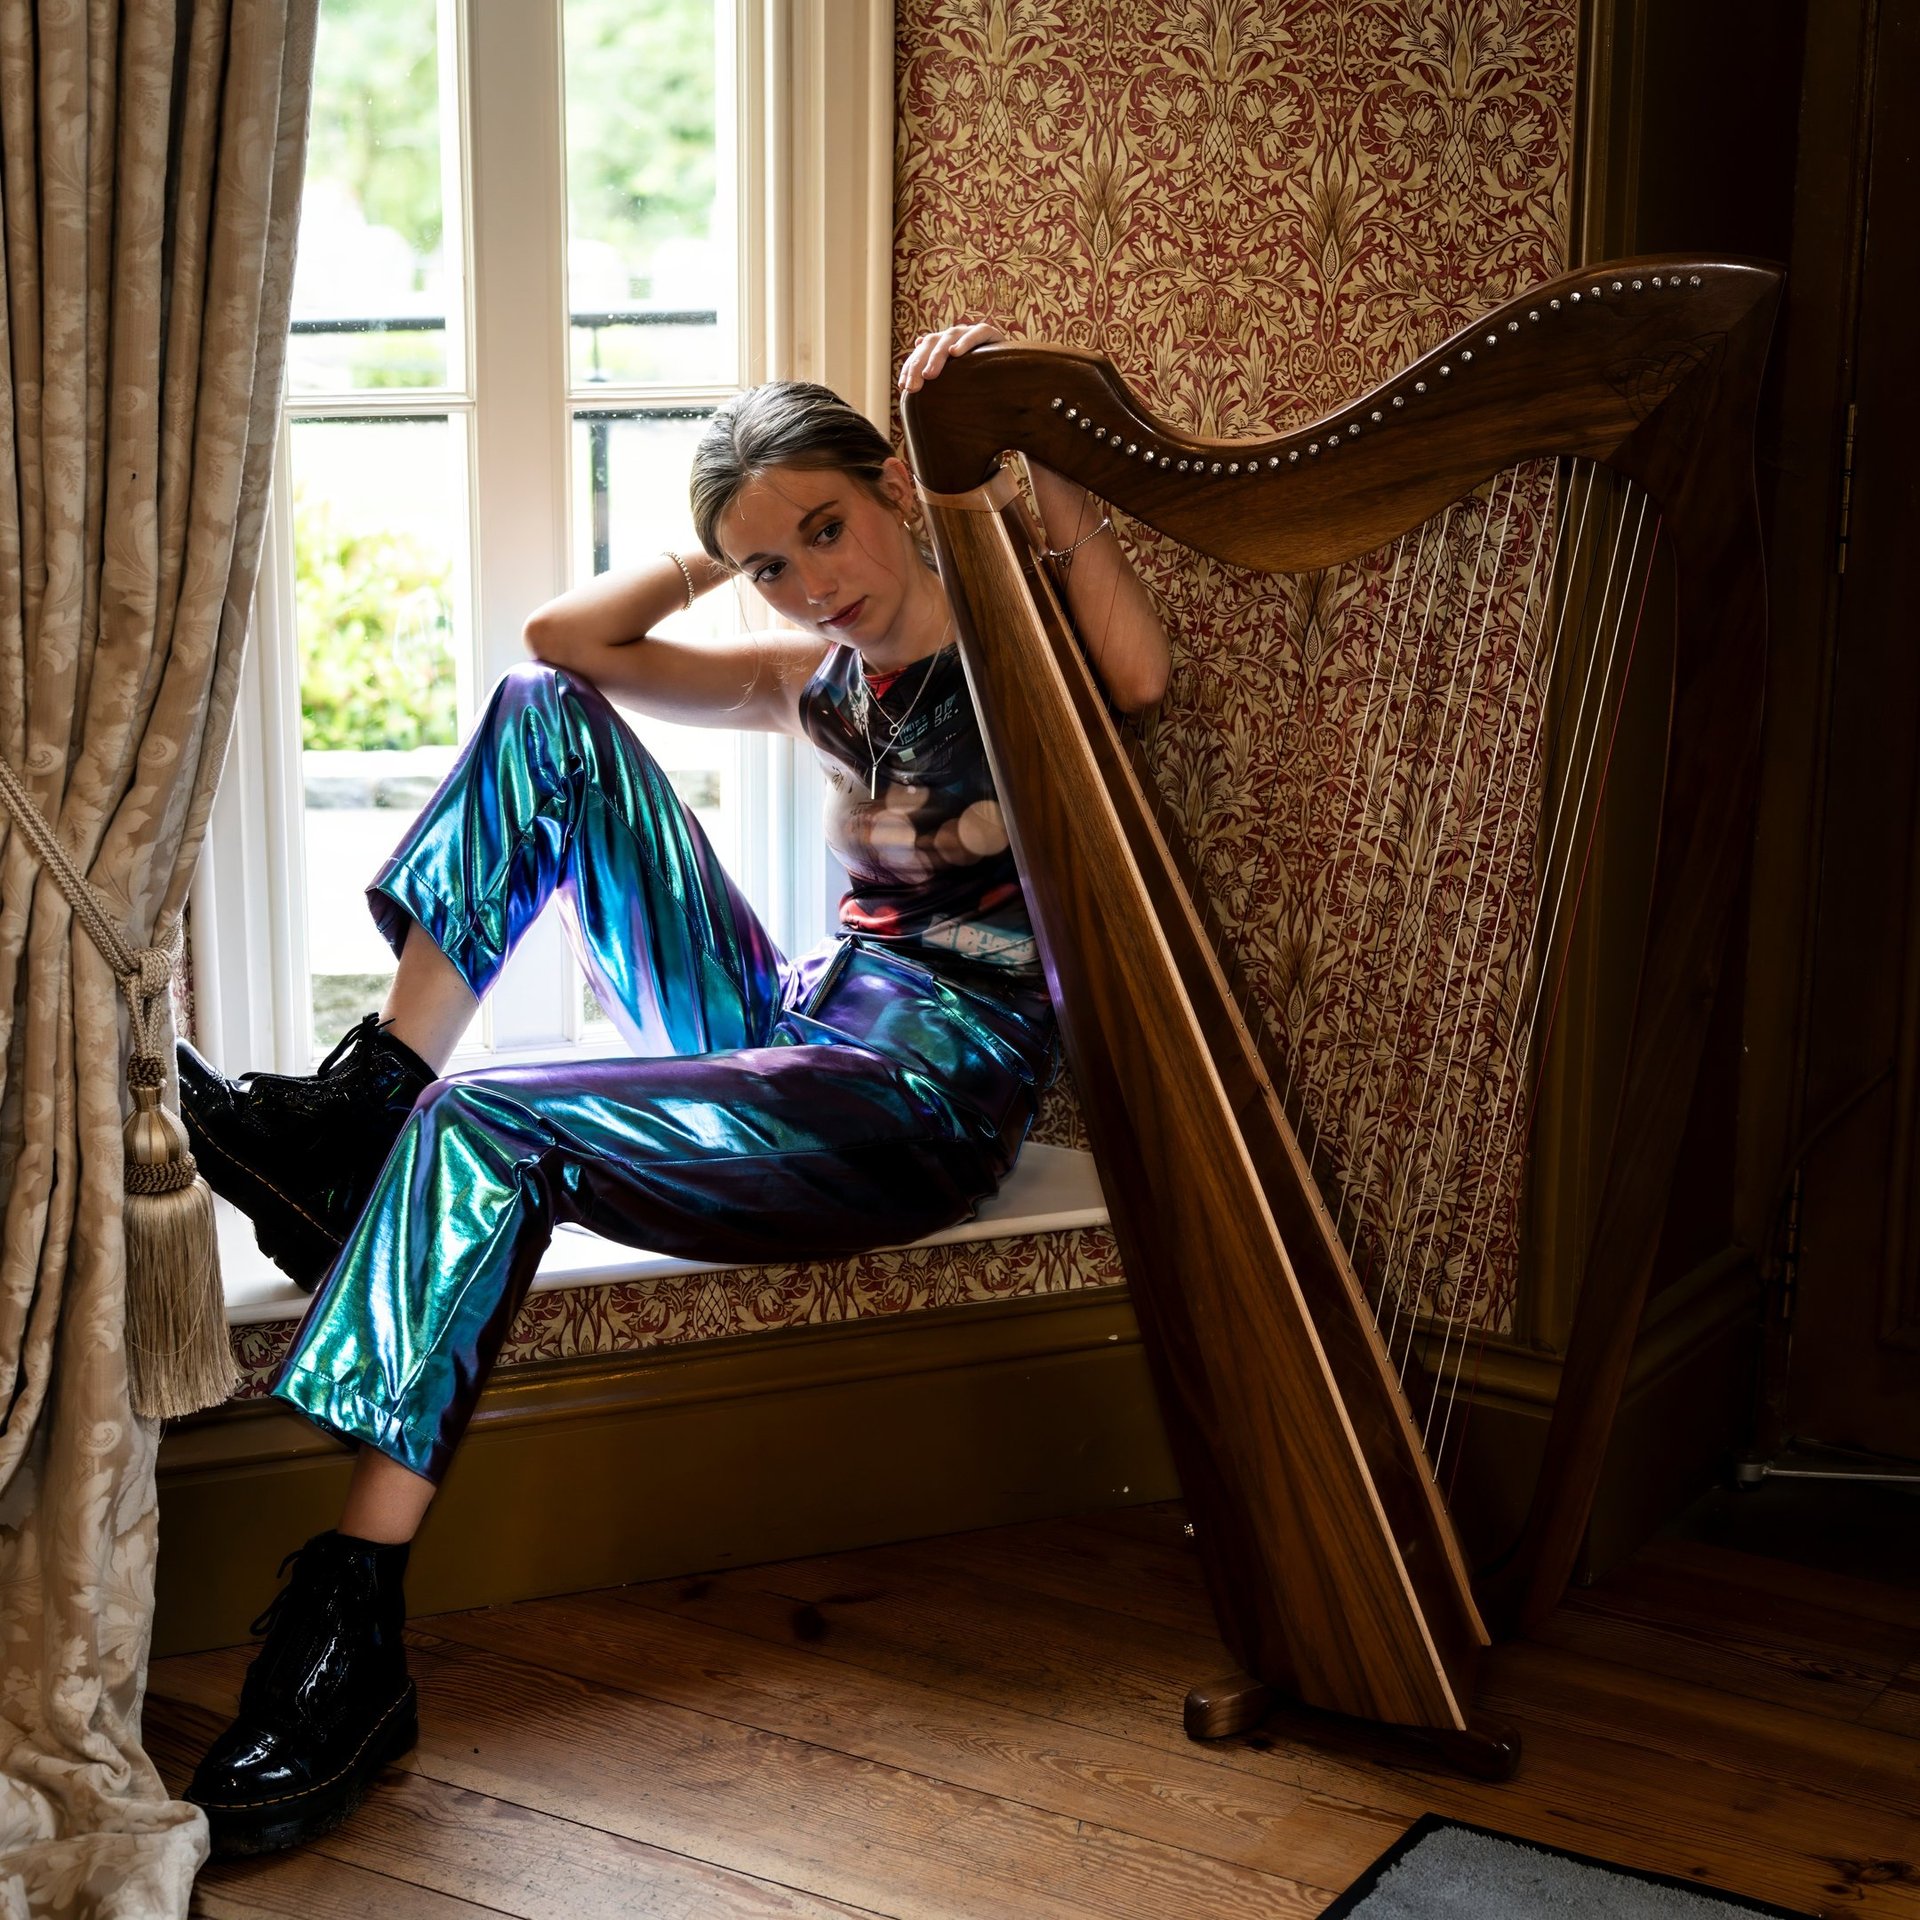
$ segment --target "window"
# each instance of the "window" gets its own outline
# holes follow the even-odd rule
[[[824,379],[884,420],[892,127],[891,6],[874,0],[324,0],[280,455],[236,740],[195,887],[192,918],[197,1037],[221,1065],[302,1071],[384,992],[394,963],[365,911],[361,888],[445,770],[487,687],[519,659],[525,613],[575,579],[689,541],[684,472],[701,420],[733,391],[775,374]],[[636,723],[780,942],[792,951],[824,933],[833,908],[812,758],[785,739]],[[454,1064],[617,1047],[548,916],[516,955]],[[755,610],[721,590],[682,618],[690,631],[717,631]]]

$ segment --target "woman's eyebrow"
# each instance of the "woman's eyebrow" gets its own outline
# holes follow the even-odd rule
[[[797,524],[796,531],[803,534],[812,520],[838,506],[837,497],[819,503],[804,515]],[[761,551],[745,556],[734,565],[743,572],[762,561],[776,557]]]

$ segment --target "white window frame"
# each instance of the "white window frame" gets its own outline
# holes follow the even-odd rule
[[[441,0],[443,118],[450,165],[447,224],[468,246],[463,276],[468,366],[450,365],[449,388],[408,398],[404,410],[450,417],[472,436],[469,553],[455,556],[456,602],[465,598],[482,687],[525,657],[519,634],[526,612],[568,585],[572,409],[566,287],[560,0]],[[731,0],[732,86],[720,118],[722,203],[736,205],[740,384],[783,376],[824,381],[884,425],[889,395],[894,98],[893,0]],[[307,1071],[311,1052],[288,438],[283,434],[232,748],[191,897],[195,1039],[220,1068]],[[821,831],[820,784],[810,756],[788,737],[764,735],[742,756],[747,816],[775,822],[737,877],[769,907],[770,931],[791,952],[812,943],[828,929],[834,891]],[[606,1050],[578,1037],[578,992],[556,917],[548,914],[523,944],[454,1067]],[[648,389],[647,404],[721,399],[724,388]],[[365,411],[391,417],[396,397],[386,392]],[[627,393],[613,388],[597,404],[623,404]],[[328,401],[331,418],[355,410]]]

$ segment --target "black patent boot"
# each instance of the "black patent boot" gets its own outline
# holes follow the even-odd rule
[[[250,1073],[228,1080],[185,1041],[177,1046],[181,1106],[195,1159],[212,1188],[253,1219],[260,1249],[300,1285],[312,1291],[337,1258],[414,1103],[436,1076],[431,1067],[369,1014],[335,1047],[312,1077]]]
[[[288,1556],[293,1575],[251,1630],[266,1637],[243,1682],[238,1715],[204,1755],[184,1795],[207,1813],[215,1859],[270,1852],[305,1843],[345,1819],[383,1766],[411,1748],[417,1739],[416,1692],[405,1662],[403,1581],[408,1545],[381,1545],[328,1530]]]

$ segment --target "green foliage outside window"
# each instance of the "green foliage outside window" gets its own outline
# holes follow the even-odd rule
[[[676,236],[706,237],[714,192],[714,78],[712,0],[564,0],[570,199],[576,236],[611,243],[628,259],[642,260],[660,239]],[[400,232],[425,270],[442,246],[438,80],[432,7],[384,0],[323,0],[323,55],[315,74],[308,177],[343,182],[369,221]],[[652,289],[639,279],[630,296],[644,301]]]
[[[440,188],[441,147],[437,112],[438,76],[432,3],[393,4],[393,0],[323,0],[309,135],[308,178],[344,182],[370,224],[392,227],[407,240],[420,266],[416,284],[424,285],[424,267],[440,250],[442,239]]]
[[[627,261],[643,261],[659,241],[672,237],[707,238],[713,201],[715,116],[712,0],[564,0],[570,219],[574,237],[611,243]],[[636,277],[629,297],[641,302],[654,296],[648,280]]]
[[[326,506],[295,492],[294,511],[295,596],[301,659],[302,741],[306,750],[397,749],[453,744],[457,738],[457,692],[452,653],[449,567],[417,540],[401,532],[344,528]]]

